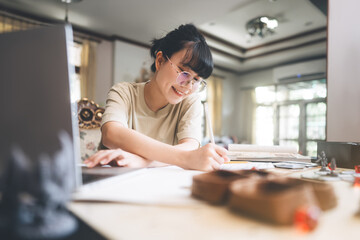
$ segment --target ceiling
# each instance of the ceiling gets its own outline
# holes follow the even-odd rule
[[[315,0],[185,0],[181,1],[169,0],[153,0],[149,1],[131,0],[83,0],[82,2],[69,5],[68,19],[77,28],[91,32],[114,39],[126,39],[147,47],[153,38],[159,37],[183,23],[194,23],[204,34],[212,50],[216,68],[238,73],[242,73],[289,63],[297,62],[310,59],[322,58],[326,56],[326,34],[327,16],[311,2]],[[0,10],[13,12],[28,16],[54,21],[64,21],[65,15],[65,5],[59,0],[0,0]],[[248,20],[263,15],[275,17],[279,20],[279,25],[274,34],[263,38],[250,38],[246,32],[245,25]],[[316,2],[327,2],[326,0]]]

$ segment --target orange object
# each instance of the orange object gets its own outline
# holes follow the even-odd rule
[[[297,210],[296,211],[294,217],[294,223],[296,227],[300,232],[305,233],[310,232],[314,230],[318,224],[318,221],[321,211],[317,206],[309,206],[307,207],[302,207]]]
[[[353,186],[357,188],[360,188],[360,177],[355,177],[354,184]]]
[[[360,188],[360,177],[355,177],[354,184],[353,186],[357,188]],[[360,165],[355,165],[355,172],[356,174],[360,174]]]

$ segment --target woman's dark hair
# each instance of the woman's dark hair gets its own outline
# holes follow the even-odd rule
[[[165,37],[158,39],[152,40],[152,46],[150,50],[151,56],[156,59],[156,55],[158,51],[162,51],[164,55],[166,55],[169,59],[175,53],[183,49],[187,49],[187,52],[183,60],[182,65],[187,66],[201,77],[205,79],[209,77],[213,70],[213,62],[211,53],[209,47],[206,42],[204,38],[193,24],[180,25],[177,29],[176,29],[168,33]],[[151,65],[151,69],[154,73],[156,71],[155,62]]]

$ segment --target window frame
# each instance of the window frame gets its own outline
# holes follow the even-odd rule
[[[325,103],[327,112],[327,97],[323,98],[318,98],[313,99],[287,100],[279,101],[275,98],[274,102],[264,103],[255,103],[256,107],[264,106],[268,107],[272,106],[274,112],[273,117],[274,128],[273,137],[273,144],[278,146],[281,140],[290,141],[297,141],[299,146],[299,152],[306,154],[307,152],[307,142],[313,142],[322,141],[326,140],[326,130],[325,133],[325,139],[309,139],[307,135],[307,122],[308,116],[306,112],[306,105],[313,103]],[[298,139],[280,139],[279,134],[280,136],[280,107],[287,105],[298,105],[300,110],[299,117],[299,130]],[[275,95],[278,91],[278,86],[282,85],[286,85],[299,82],[311,81],[325,79],[326,84],[328,82],[324,76],[319,78],[311,79],[295,81],[264,85],[265,86],[257,86],[260,87],[270,87],[274,86]],[[327,122],[325,119],[325,129],[326,129]],[[326,111],[325,113],[325,117],[326,119]],[[254,118],[254,123],[256,120]],[[253,134],[256,135],[256,133]]]
[[[308,116],[306,112],[306,108],[307,104],[316,103],[323,103],[327,104],[326,98],[316,98],[309,100],[290,100],[278,102],[274,102],[274,114],[275,118],[274,125],[274,145],[279,145],[281,140],[290,141],[297,141],[299,145],[299,152],[307,153],[306,145],[307,147],[307,142],[312,141],[322,141],[326,140],[326,132],[325,135],[325,139],[309,139],[307,136],[307,120]],[[280,125],[279,127],[280,121],[280,110],[279,110],[281,106],[286,106],[288,105],[298,105],[300,110],[299,117],[299,130],[298,139],[280,139]],[[325,122],[325,129],[326,127],[326,120]]]

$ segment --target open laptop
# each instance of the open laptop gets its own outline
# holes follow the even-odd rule
[[[70,25],[59,25],[59,26],[39,28],[30,30],[0,34],[0,101],[1,105],[0,130],[0,180],[9,165],[9,161],[20,154],[30,161],[36,161],[40,158],[47,158],[54,164],[57,160],[66,166],[68,178],[72,178],[75,188],[82,184],[79,147],[77,108],[76,102],[70,99],[70,92],[71,80],[74,75],[74,67],[69,64],[68,56],[73,39],[72,29]],[[119,168],[103,168],[90,170],[83,174],[84,180],[92,181],[106,177],[126,173],[137,169]]]

